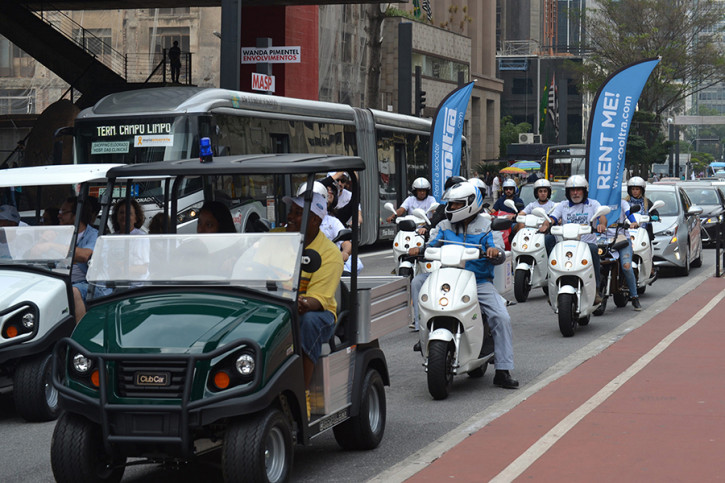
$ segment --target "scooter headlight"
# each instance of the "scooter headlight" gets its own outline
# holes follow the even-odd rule
[[[448,305],[448,299],[445,297],[441,297],[439,301],[439,305],[444,307]]]
[[[441,291],[445,293],[449,292],[450,290],[450,285],[446,283],[444,283],[441,287]]]
[[[566,253],[566,257],[569,259],[571,259],[573,257],[573,253],[570,251]]]

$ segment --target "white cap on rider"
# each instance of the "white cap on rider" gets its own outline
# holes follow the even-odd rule
[[[313,193],[312,203],[310,208],[311,212],[318,216],[321,220],[324,219],[327,214],[327,201],[324,197],[317,193]],[[282,199],[289,207],[291,203],[294,203],[300,207],[304,207],[304,199],[301,197],[294,197],[286,196]]]

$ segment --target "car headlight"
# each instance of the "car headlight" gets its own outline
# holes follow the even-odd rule
[[[31,312],[27,312],[29,313],[24,314],[22,318],[22,325],[27,329],[31,329],[34,327],[35,323],[35,315]]]
[[[190,207],[185,210],[177,214],[178,223],[183,223],[195,220],[198,216],[199,210],[203,203],[196,203]]]
[[[80,374],[86,374],[91,369],[92,365],[92,360],[80,353],[78,353],[73,356],[72,360],[73,368]]]
[[[252,374],[255,368],[255,363],[254,358],[250,355],[245,353],[239,356],[236,361],[235,366],[240,375],[244,376],[248,376]]]

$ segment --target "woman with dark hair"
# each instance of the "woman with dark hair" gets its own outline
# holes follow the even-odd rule
[[[199,211],[199,216],[197,224],[197,233],[236,233],[237,231],[233,221],[232,215],[226,205],[218,201],[206,201]]]
[[[55,207],[56,206],[46,207],[42,216],[42,225],[58,225],[59,223],[58,216],[59,208]]]
[[[139,203],[134,199],[130,199],[131,211],[128,223],[129,231],[127,231],[126,208],[126,200],[124,199],[116,202],[113,208],[112,218],[111,218],[114,231],[117,234],[131,234],[133,235],[145,233],[140,228],[142,227],[145,220],[143,209]]]

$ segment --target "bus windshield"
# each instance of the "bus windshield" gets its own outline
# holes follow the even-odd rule
[[[547,148],[547,156],[545,161],[546,167],[545,176],[550,180],[565,180],[570,176],[578,174],[586,176],[586,149],[584,145],[560,145]]]

